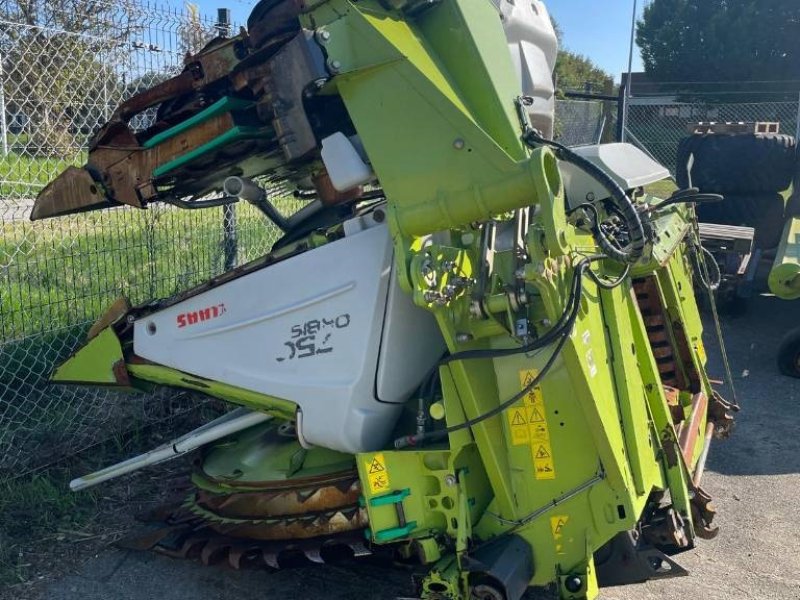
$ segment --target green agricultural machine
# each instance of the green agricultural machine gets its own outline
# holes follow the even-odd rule
[[[800,217],[788,218],[768,281],[770,290],[778,297],[785,300],[800,300]],[[778,366],[781,373],[788,376],[800,378],[800,327],[795,327],[783,339],[778,350]]]
[[[134,306],[121,299],[91,328],[86,344],[54,372],[53,382],[147,390],[157,385],[203,393],[239,408],[163,447],[72,482],[77,490],[199,448],[191,495],[138,544],[169,555],[280,568],[293,556],[317,562],[381,552],[419,565],[416,593],[424,599],[520,599],[530,586],[559,599],[596,598],[599,585],[615,585],[686,574],[672,557],[715,535],[713,503],[700,485],[712,438],[728,435],[736,408],[711,387],[693,280],[707,280],[693,204],[717,199],[688,188],[663,201],[643,189],[669,173],[631,146],[615,144],[571,150],[552,141],[556,39],[543,3],[498,0],[261,0],[240,35],[216,40],[187,60],[183,73],[124,103],[94,139],[85,168],[68,170],[42,192],[32,212],[34,219],[119,206],[165,202],[191,210],[244,200],[256,205],[284,234],[267,255],[176,296]],[[132,117],[155,106],[152,126],[135,133],[128,124]],[[306,201],[300,212],[284,214],[281,193]]]

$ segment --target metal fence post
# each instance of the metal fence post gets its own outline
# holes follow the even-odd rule
[[[236,228],[236,209],[235,204],[227,204],[223,208],[224,254],[224,269],[227,271],[232,269],[237,265],[238,244]],[[230,9],[224,8],[218,8],[217,13],[218,17],[216,26],[220,36],[228,37],[230,25]]]
[[[797,122],[795,138],[799,143],[800,141],[800,93],[798,93],[798,101],[797,118]],[[798,149],[798,156],[800,156],[800,149]]]
[[[7,156],[9,151],[8,144],[8,131],[5,99],[4,86],[4,73],[2,60],[2,53],[0,53],[0,135],[2,147],[2,155]]]
[[[626,125],[627,113],[625,96],[627,93],[626,89],[629,83],[624,77],[622,80],[619,89],[619,94],[617,107],[616,142],[624,142],[624,133]]]

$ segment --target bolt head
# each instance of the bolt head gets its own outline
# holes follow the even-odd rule
[[[331,33],[326,30],[324,30],[320,32],[320,39],[325,42],[329,41],[331,37]]]
[[[456,477],[452,474],[449,474],[445,476],[444,481],[446,486],[450,487],[454,487],[457,483]]]
[[[457,150],[461,150],[464,149],[465,145],[465,141],[461,138],[457,138],[453,143],[453,147]]]

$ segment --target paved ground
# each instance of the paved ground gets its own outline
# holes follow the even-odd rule
[[[800,595],[800,381],[779,377],[774,364],[774,353],[782,334],[793,323],[800,327],[800,311],[797,304],[783,303],[771,298],[756,298],[747,316],[727,320],[724,325],[742,408],[734,438],[713,446],[704,487],[716,498],[722,531],[716,540],[701,543],[698,549],[680,556],[679,562],[692,572],[690,577],[602,591],[603,600],[759,599],[796,600]],[[316,567],[270,574],[262,572],[235,572],[147,554],[127,553],[109,548],[45,588],[42,597],[54,600],[258,600],[285,598],[299,599],[391,598],[408,594],[408,574],[368,564],[347,568]],[[717,354],[709,342],[712,377],[722,379],[724,374]]]

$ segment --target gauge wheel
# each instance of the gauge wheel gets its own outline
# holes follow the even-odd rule
[[[797,378],[800,378],[800,329],[795,329],[785,336],[779,348],[778,355],[778,365],[780,372],[784,375]]]

